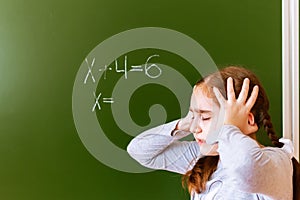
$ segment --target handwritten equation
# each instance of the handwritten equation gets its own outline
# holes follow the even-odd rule
[[[108,78],[107,77],[107,72],[109,71],[113,71],[113,70],[117,73],[124,73],[124,76],[126,80],[128,77],[128,71],[131,72],[143,72],[144,70],[144,74],[150,78],[154,78],[153,79],[157,78],[162,74],[162,70],[161,69],[157,64],[153,63],[149,63],[152,57],[158,57],[160,56],[155,54],[148,57],[145,63],[140,65],[131,65],[129,71],[128,69],[128,65],[127,56],[125,56],[123,69],[120,67],[117,58],[114,62],[114,67],[110,67],[106,65],[105,64],[104,68],[99,68],[98,71],[104,73],[104,79]],[[88,69],[88,71],[86,75],[84,80],[84,84],[86,84],[89,78],[89,76],[94,84],[95,82],[95,78],[92,70],[95,64],[96,59],[94,58],[93,58],[91,63],[90,64],[87,58],[85,59]]]
[[[114,62],[114,67],[109,66],[105,65],[103,68],[99,67],[97,71],[93,70],[93,68],[95,68],[96,57],[95,59],[94,57],[90,63],[87,58],[85,60],[88,70],[84,80],[84,84],[86,84],[88,80],[90,80],[94,83],[96,82],[95,75],[96,77],[96,72],[103,73],[104,79],[106,79],[108,75],[107,74],[108,72],[123,73],[125,79],[128,79],[128,72],[141,72],[146,76],[150,78],[155,79],[161,76],[162,72],[162,70],[158,65],[154,63],[150,63],[150,60],[155,57],[159,57],[159,55],[155,54],[153,55],[152,55],[147,58],[145,63],[138,65],[132,65],[128,66],[128,60],[126,54],[124,57],[124,62],[122,68],[119,63],[119,62],[116,58]],[[101,110],[101,106],[100,103],[110,104],[114,103],[114,99],[111,97],[102,97],[102,93],[99,93],[97,96],[95,92],[93,94],[95,101],[95,102],[92,108],[92,112],[95,112],[96,109]]]
[[[104,97],[100,99],[100,98],[102,95],[102,93],[99,93],[99,95],[96,95],[95,91],[94,94],[95,102],[93,106],[92,111],[93,112],[95,111],[96,107],[100,110],[101,110],[101,107],[100,102],[105,103],[114,103],[114,102],[113,98],[109,97],[111,98],[106,98]]]

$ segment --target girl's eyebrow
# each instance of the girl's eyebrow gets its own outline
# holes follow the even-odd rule
[[[207,110],[198,110],[200,109],[193,110],[192,108],[188,109],[192,112],[194,112],[194,111],[201,114],[211,114],[212,112],[213,111]]]

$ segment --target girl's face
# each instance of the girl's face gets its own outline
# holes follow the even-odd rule
[[[190,132],[193,133],[195,139],[200,147],[200,152],[204,155],[217,155],[217,144],[211,145],[206,143],[206,139],[208,134],[215,130],[214,122],[216,122],[218,118],[219,110],[219,106],[214,102],[212,98],[207,97],[207,96],[203,91],[201,87],[197,86],[194,89],[191,97],[190,108],[189,112],[191,112],[192,120],[190,128]]]

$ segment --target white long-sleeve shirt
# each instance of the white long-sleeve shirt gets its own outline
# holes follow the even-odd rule
[[[206,191],[199,194],[194,192],[190,195],[192,200],[276,200],[292,200],[292,177],[293,169],[291,159],[293,155],[293,148],[291,143],[283,140],[285,144],[282,148],[270,147],[261,148],[255,140],[243,134],[237,127],[230,125],[225,125],[220,129],[218,141],[220,160],[217,169],[212,175],[206,186]],[[171,134],[178,122],[177,120],[172,122],[153,128],[142,133],[133,139],[128,146],[127,150],[130,155],[141,164],[149,168],[166,170],[182,174],[184,174],[193,167],[196,162],[201,156],[199,145],[194,141],[179,141],[190,133],[179,131],[173,136]]]

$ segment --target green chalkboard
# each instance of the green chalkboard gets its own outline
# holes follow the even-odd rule
[[[189,199],[189,195],[181,186],[181,176],[170,172],[147,170],[128,158],[125,149],[130,140],[141,131],[155,124],[172,120],[184,115],[188,104],[192,86],[199,78],[217,67],[232,64],[244,65],[256,73],[265,87],[271,103],[270,113],[279,136],[282,129],[281,112],[281,0],[235,0],[213,1],[208,0],[188,1],[156,1],[146,2],[134,0],[124,1],[56,1],[35,1],[14,1],[2,0],[0,10],[0,118],[1,122],[0,169],[0,198],[9,200],[58,199],[144,200]],[[146,30],[143,34],[118,43],[116,37],[134,30],[135,31]],[[152,45],[150,38],[157,36],[153,31],[170,31],[171,35],[161,37],[156,45]],[[185,44],[193,40],[203,51],[186,50]],[[268,140],[263,132],[260,135],[261,142],[268,144]],[[165,46],[158,48],[168,42],[174,45],[171,49]],[[102,129],[95,135],[94,126]],[[99,53],[102,47],[105,53]]]

